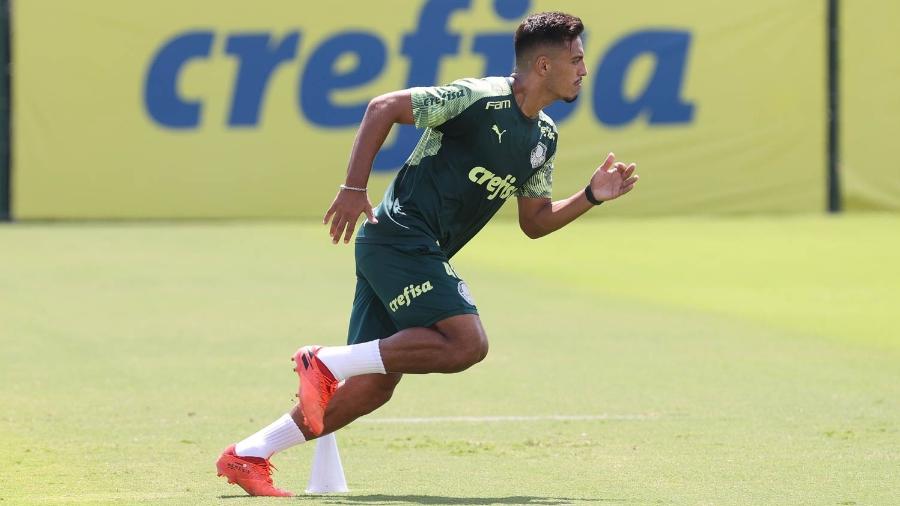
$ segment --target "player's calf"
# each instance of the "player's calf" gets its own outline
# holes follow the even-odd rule
[[[307,424],[303,409],[302,402],[293,408],[290,414],[296,424],[303,433],[307,440],[312,440],[323,434],[335,432],[358,418],[374,411],[389,401],[402,376],[401,374],[367,374],[348,379],[335,393],[328,403],[323,415],[323,428],[321,434],[315,434]]]

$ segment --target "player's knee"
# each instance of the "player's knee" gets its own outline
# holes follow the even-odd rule
[[[453,355],[453,363],[451,367],[451,372],[460,372],[469,368],[482,361],[487,355],[489,347],[487,338],[483,333],[479,332],[458,340],[455,347]]]
[[[444,356],[445,362],[441,372],[452,373],[463,371],[483,360],[488,352],[488,339],[478,316],[466,314],[452,317],[438,323],[435,327],[447,340]]]
[[[386,403],[390,400],[397,385],[402,377],[402,374],[394,373],[383,375],[366,375],[363,381],[366,381],[366,393],[361,407],[365,409],[367,413],[374,411]],[[352,380],[358,378],[350,378]]]
[[[478,363],[484,360],[488,354],[489,348],[489,343],[486,336],[482,334],[477,346],[473,354],[473,358],[475,358],[473,365]]]
[[[401,379],[402,375],[397,373],[393,373],[384,375],[377,388],[376,395],[381,404],[383,404],[390,400],[396,387]]]

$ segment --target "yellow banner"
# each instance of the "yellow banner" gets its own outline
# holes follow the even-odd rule
[[[14,124],[13,211],[16,218],[321,217],[342,181],[353,136],[370,97],[407,86],[444,83],[463,76],[507,75],[513,64],[512,33],[527,13],[560,8],[556,2],[537,0],[398,0],[333,4],[272,0],[253,2],[214,0],[131,2],[116,0],[31,0],[14,3]],[[584,19],[587,76],[580,100],[548,110],[560,128],[560,146],[554,179],[554,195],[561,198],[579,190],[608,151],[638,163],[642,181],[628,201],[612,204],[600,214],[642,214],[819,211],[824,207],[824,2],[771,0],[738,3],[713,1],[614,3],[583,0],[567,2],[564,8]],[[369,195],[376,203],[393,172],[412,150],[418,132],[403,126],[390,137],[378,157]]]
[[[840,176],[847,210],[900,210],[900,163],[895,150],[900,129],[900,96],[897,91],[900,84],[900,63],[894,51],[900,46],[900,33],[896,28],[900,23],[900,3],[871,0],[856,0],[852,2],[841,2],[840,64],[841,136]]]

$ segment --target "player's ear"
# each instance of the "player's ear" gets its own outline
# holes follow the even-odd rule
[[[535,70],[539,75],[544,76],[549,72],[550,68],[550,62],[549,58],[545,55],[539,55],[535,60]]]

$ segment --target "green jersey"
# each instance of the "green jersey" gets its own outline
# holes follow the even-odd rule
[[[449,259],[476,234],[511,196],[550,198],[553,163],[557,145],[557,129],[552,120],[542,112],[536,120],[525,116],[519,108],[512,91],[510,77],[488,77],[480,79],[461,79],[446,86],[413,88],[411,94],[415,125],[424,131],[415,149],[386,191],[382,201],[375,210],[378,224],[363,222],[356,241],[371,243],[437,243]]]

